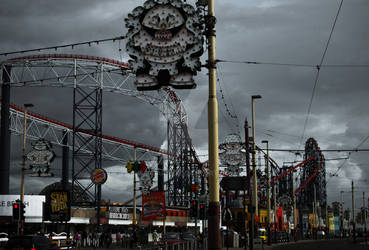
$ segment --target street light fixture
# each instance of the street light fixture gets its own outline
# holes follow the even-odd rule
[[[254,106],[254,100],[263,98],[260,96],[262,95],[252,95],[251,105],[252,111],[252,136],[253,144],[252,142],[253,147],[252,154],[253,176],[253,205],[255,209],[254,212],[253,216],[259,214],[258,211],[258,206],[257,185],[256,166],[256,158],[255,151],[256,153],[255,134],[255,120],[254,115],[255,117]]]
[[[30,108],[34,106],[33,104],[29,103],[28,104],[24,104],[24,123],[23,138],[22,157],[21,179],[21,190],[20,194],[21,202],[22,206],[24,203],[24,176],[25,170],[26,150],[26,139],[27,115],[27,108]],[[19,218],[18,225],[18,233],[21,235],[23,235],[24,231],[24,220],[21,218]]]
[[[344,192],[345,191],[340,191],[340,227],[341,235],[343,235],[343,230],[344,232],[343,227],[343,206],[344,202],[343,201],[342,196]]]
[[[261,142],[266,144],[267,157],[266,168],[266,179],[267,197],[267,220],[266,224],[267,236],[267,244],[269,245],[271,244],[270,229],[270,211],[271,207],[270,198],[270,178],[269,159],[269,142],[266,140],[262,140]]]

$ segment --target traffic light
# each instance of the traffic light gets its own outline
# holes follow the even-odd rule
[[[13,211],[12,216],[14,221],[18,221],[20,218],[20,200],[16,200],[14,204],[13,202],[12,209],[13,210],[12,213]]]
[[[190,211],[191,217],[196,218],[197,218],[198,214],[198,201],[194,200],[192,200],[190,206]]]
[[[20,219],[24,221],[25,219],[25,204],[24,203],[20,203]]]
[[[207,215],[206,214],[206,204],[201,203],[199,207],[199,217],[201,220],[205,220]]]

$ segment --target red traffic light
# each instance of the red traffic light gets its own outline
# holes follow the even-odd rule
[[[16,210],[18,208],[18,204],[15,204],[13,205]]]
[[[196,206],[197,202],[196,204],[196,201],[193,201],[193,206]]]
[[[203,204],[200,204],[200,208],[203,208]]]

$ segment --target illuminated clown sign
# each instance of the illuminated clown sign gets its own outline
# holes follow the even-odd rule
[[[147,0],[142,7],[136,7],[128,16],[125,20],[128,29],[126,50],[133,60],[129,61],[133,71],[136,75],[136,79],[135,83],[138,90],[153,90],[158,89],[162,86],[171,86],[175,88],[189,89],[197,87],[192,77],[201,69],[201,64],[199,58],[203,52],[203,42],[202,27],[200,23],[200,16],[194,7],[179,0]]]

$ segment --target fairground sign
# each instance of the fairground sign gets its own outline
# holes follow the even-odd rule
[[[159,217],[164,217],[165,215],[165,197],[164,192],[150,192],[148,195],[144,194],[142,196],[142,220],[154,220]]]
[[[44,208],[44,220],[55,221],[69,221],[71,217],[70,196],[70,195],[69,191],[61,190],[53,190],[49,192],[48,192],[46,196],[46,202]]]
[[[202,27],[199,13],[194,7],[179,0],[147,0],[143,6],[136,7],[128,16],[125,20],[128,29],[126,50],[132,59],[129,62],[133,71],[136,75],[136,86],[138,90],[153,90],[158,89],[162,86],[171,86],[175,88],[189,89],[197,87],[192,77],[201,69],[201,64],[199,58],[203,52],[203,40]]]
[[[30,162],[30,168],[33,172],[28,176],[45,177],[49,177],[54,176],[52,175],[54,174],[49,172],[49,168],[51,163],[55,157],[55,153],[50,149],[52,148],[51,143],[44,139],[40,139],[33,143],[32,144],[32,150],[27,154],[27,158]]]

